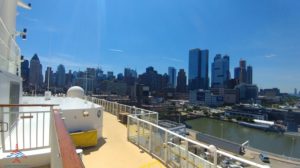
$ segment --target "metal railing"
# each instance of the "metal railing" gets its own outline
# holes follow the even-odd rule
[[[17,44],[15,40],[15,34],[11,34],[7,28],[5,24],[1,18],[0,19],[0,69],[4,70],[13,74],[17,74],[17,70],[21,71],[20,70],[20,49]]]
[[[1,138],[1,147],[3,152],[9,152],[17,149],[22,151],[27,150],[31,150],[45,148],[50,148],[50,121],[51,115],[50,115],[54,105],[0,105]],[[23,112],[19,112],[19,108],[24,108],[29,106],[31,107],[49,107],[49,110],[45,111],[37,111]]]
[[[128,140],[153,156],[154,156],[166,165],[170,167],[190,168],[191,167],[195,168],[202,167],[206,168],[211,167],[223,167],[222,162],[224,160],[230,160],[231,163],[238,164],[244,167],[254,167],[265,168],[270,166],[266,165],[262,165],[242,158],[220,150],[212,145],[203,144],[198,141],[195,141],[171,131],[158,125],[158,113],[151,111],[121,104],[91,97],[88,97],[89,100],[103,106],[106,111],[114,115],[118,115],[124,112],[129,113],[127,123],[127,136]]]

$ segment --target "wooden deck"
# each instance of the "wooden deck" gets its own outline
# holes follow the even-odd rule
[[[163,168],[165,167],[161,162],[156,159],[152,157],[147,153],[143,151],[133,144],[127,141],[127,130],[126,126],[120,123],[117,119],[117,117],[109,113],[105,112],[103,118],[104,125],[103,126],[103,139],[100,140],[97,147],[89,148],[84,150],[82,159],[84,164],[86,168],[97,168],[101,167],[112,168]]]

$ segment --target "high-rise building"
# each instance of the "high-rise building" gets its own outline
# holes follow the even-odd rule
[[[247,82],[248,84],[252,84],[253,82],[253,70],[252,66],[247,66]]]
[[[48,88],[49,85],[49,87],[53,87],[54,85],[54,75],[51,67],[47,67],[46,71],[45,72],[45,84]]]
[[[234,78],[235,80],[239,80],[240,76],[240,67],[236,67],[235,69],[234,67]]]
[[[118,73],[117,76],[117,80],[121,81],[124,80],[124,77],[122,73]]]
[[[217,54],[214,59],[214,62],[212,63],[211,72],[212,73],[211,76],[212,81],[211,82],[211,87],[214,88],[226,88],[227,86],[227,84],[230,79],[230,73],[229,60],[229,56],[227,56],[227,55],[222,58],[221,54]]]
[[[176,88],[176,69],[173,67],[169,67],[168,70],[168,78],[169,76],[168,81],[168,87],[171,88]]]
[[[239,81],[237,82],[239,83],[243,83],[252,84],[253,82],[253,70],[252,66],[246,66],[246,61],[241,59],[239,63],[239,67],[236,67],[234,70],[234,79]]]
[[[136,70],[131,69],[129,68],[125,68],[124,71],[124,77],[127,78],[131,77],[136,78],[137,78],[137,74]]]
[[[34,55],[31,60],[30,63],[29,81],[29,85],[30,85],[36,88],[40,88],[42,85],[43,81],[42,68],[42,64],[41,66],[39,58],[37,54],[34,54]]]
[[[66,75],[66,84],[67,88],[71,87],[74,79],[74,77],[71,70],[69,70],[69,71]]]
[[[134,70],[129,68],[125,68],[124,71],[124,81],[128,84],[126,85],[132,86],[134,85],[137,78],[137,74],[136,70]],[[134,90],[136,89],[131,89]]]
[[[294,95],[297,95],[298,92],[296,87],[294,90]]]
[[[29,82],[29,73],[30,71],[29,66],[29,62],[28,60],[24,60],[24,59],[23,55],[21,58],[23,61],[21,64],[21,75],[23,82],[23,87],[27,87]]]
[[[239,81],[241,83],[247,83],[247,76],[246,61],[244,60],[240,60],[240,68],[239,66],[240,70]]]
[[[189,52],[189,74],[188,76],[189,90],[208,89],[209,87],[208,69],[208,65],[209,51],[207,50],[201,50],[197,48],[195,49],[191,49]]]
[[[139,76],[139,83],[144,85],[149,86],[151,92],[152,91],[161,91],[163,88],[163,77],[162,75],[157,73],[157,70],[156,72],[152,66],[146,68],[146,72],[140,75]]]
[[[107,78],[108,80],[112,80],[116,78],[115,77],[112,71],[108,71],[107,74]]]
[[[64,65],[60,64],[61,65],[58,65],[56,73],[56,86],[62,88],[65,86],[66,80],[66,76],[65,69]]]
[[[187,79],[186,74],[184,70],[185,69],[180,69],[178,73],[177,80],[177,92],[179,92],[183,93],[187,91]]]

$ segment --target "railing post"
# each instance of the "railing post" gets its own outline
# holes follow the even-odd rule
[[[186,154],[186,167],[188,167],[189,161],[188,163],[189,157],[189,152],[188,145],[188,141],[184,141],[186,142],[185,146]]]
[[[168,132],[165,132],[164,143],[164,147],[163,145],[164,151],[165,164],[167,165],[168,159]]]
[[[137,134],[138,138],[137,139],[137,144],[139,148],[140,146],[140,130],[139,132],[140,126],[140,122],[138,118],[137,120],[137,127],[138,125],[137,130],[138,131]]]
[[[130,131],[129,133],[130,130],[129,128],[130,126],[130,116],[128,116],[127,119],[127,139],[129,142],[129,138],[130,134],[129,135]]]
[[[150,131],[149,138],[149,144],[148,145],[150,155],[152,152],[151,148],[152,146],[152,130],[153,128],[151,124],[150,126],[149,133]]]
[[[217,148],[213,145],[209,145],[208,149],[211,154],[212,152],[213,156],[213,167],[216,168],[217,168]]]

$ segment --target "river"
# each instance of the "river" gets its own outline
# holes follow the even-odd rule
[[[207,118],[201,118],[187,121],[185,122],[193,128],[191,129],[201,132],[214,136],[232,141],[238,143],[243,143],[248,140],[250,142],[250,146],[261,150],[270,152],[281,155],[289,156],[297,158],[300,158],[300,137],[294,137],[276,133],[272,132],[267,132],[260,130],[246,127],[238,125],[239,124],[224,121]]]

